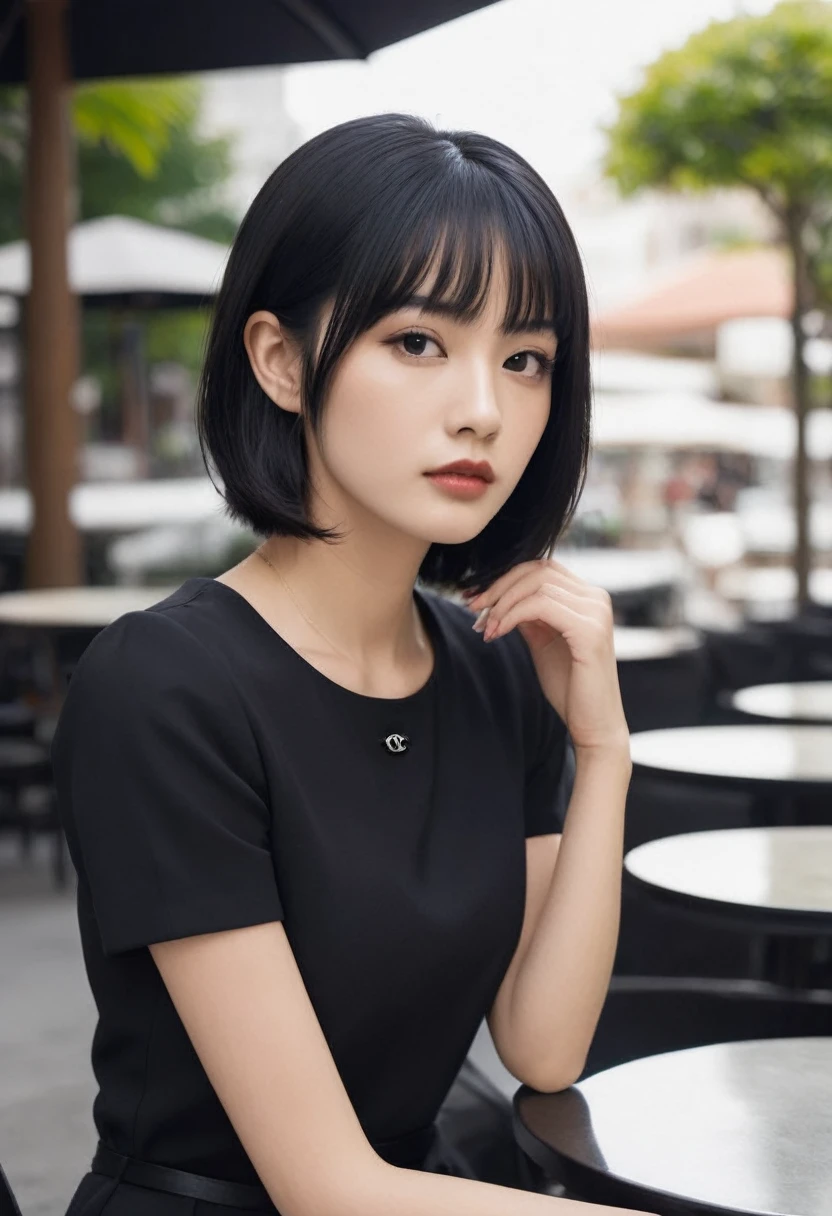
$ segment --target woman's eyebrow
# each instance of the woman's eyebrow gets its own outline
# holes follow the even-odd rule
[[[501,328],[502,332],[507,335],[526,333],[553,333],[556,337],[555,322],[553,318],[540,317],[532,317],[509,326],[503,324]],[[413,295],[401,304],[400,308],[417,307],[426,312],[430,312],[440,315],[447,315],[456,320],[460,320],[459,309],[451,304],[440,301],[431,302],[427,296],[421,295]]]

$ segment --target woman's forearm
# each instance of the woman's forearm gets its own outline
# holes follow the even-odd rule
[[[625,1211],[636,1211],[639,1216],[653,1216],[635,1209],[624,1209],[545,1195],[475,1180],[394,1167],[381,1163],[380,1172],[375,1172],[370,1183],[370,1191],[357,1198],[355,1209],[346,1209],[337,1216],[388,1216],[392,1211],[398,1216],[521,1216],[618,1216]]]
[[[574,784],[554,872],[542,911],[517,973],[512,990],[509,1018],[512,1042],[518,1044],[538,1087],[547,1091],[565,1088],[580,1076],[609,985],[619,930],[625,802],[632,768],[628,740],[620,746],[587,751],[577,748]]]

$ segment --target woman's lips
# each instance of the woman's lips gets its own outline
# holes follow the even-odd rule
[[[489,483],[480,477],[456,472],[426,474],[430,481],[444,492],[458,498],[472,499],[481,496],[487,489]]]

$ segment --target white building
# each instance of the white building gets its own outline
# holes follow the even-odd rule
[[[204,90],[201,117],[201,127],[205,135],[233,134],[234,175],[226,189],[232,206],[242,215],[262,185],[279,163],[303,141],[300,129],[286,107],[284,68],[270,67],[235,69],[199,74]]]
[[[774,236],[774,220],[762,202],[748,190],[714,190],[702,195],[669,193],[651,189],[629,198],[620,198],[613,183],[592,172],[559,197],[582,252],[589,282],[591,308],[600,313],[643,294],[685,255],[729,236],[765,240]]]

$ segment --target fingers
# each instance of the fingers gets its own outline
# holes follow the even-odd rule
[[[518,625],[526,622],[543,623],[557,633],[570,638],[569,644],[577,658],[585,659],[611,645],[612,631],[608,624],[598,617],[579,610],[561,599],[556,599],[547,593],[549,589],[541,588],[534,593],[521,599],[497,621],[489,623],[490,630],[484,634],[485,640],[490,641],[506,634]]]
[[[541,622],[549,626],[558,633],[562,633],[569,628],[573,629],[587,619],[580,612],[563,600],[556,600],[547,593],[547,589],[541,588],[532,594],[523,597],[497,619],[489,619],[484,635],[484,640],[489,641],[506,634],[517,625],[524,622]]]
[[[539,593],[550,600],[555,600],[571,608],[580,615],[596,619],[607,626],[612,618],[611,602],[605,591],[582,584],[569,585],[555,572],[541,568],[537,563],[528,563],[514,569],[511,573],[514,577],[503,584],[505,588],[501,594],[496,594],[501,580],[474,601],[474,608],[481,608],[474,628],[488,640],[508,630],[499,628],[517,604]],[[588,593],[600,591],[600,596]]]
[[[555,559],[548,559],[550,565],[559,573],[567,579],[581,588],[588,594],[602,602],[609,600],[609,594],[604,588],[588,583]]]
[[[467,598],[468,606],[478,612],[487,607],[492,607],[508,591],[529,575],[537,574],[538,578],[548,583],[561,586],[600,604],[611,604],[609,595],[604,589],[587,583],[552,559],[540,559],[536,561],[520,563],[504,574],[478,595]]]

